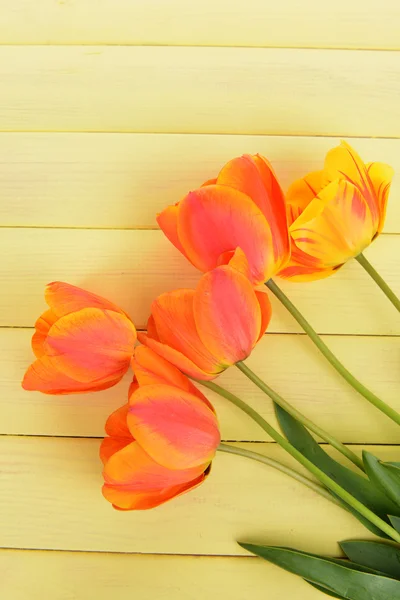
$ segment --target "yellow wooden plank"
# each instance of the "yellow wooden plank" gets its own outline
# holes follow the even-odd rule
[[[64,280],[110,298],[127,310],[138,327],[145,326],[152,300],[160,293],[180,287],[193,287],[200,275],[164,237],[161,231],[86,230],[3,228],[0,232],[0,284],[5,293],[0,295],[0,326],[31,326],[44,308],[43,292],[45,284],[54,280]],[[355,261],[327,280],[303,284],[287,282],[281,285],[298,306],[310,319],[319,333],[382,334],[400,334],[399,324],[394,309],[376,285]],[[400,294],[400,265],[398,260],[400,235],[384,235],[377,239],[365,253],[396,292]],[[299,332],[299,328],[285,310],[274,301],[275,309],[269,332]]]
[[[10,548],[82,550],[182,554],[235,555],[245,554],[235,540],[262,540],[267,543],[301,547],[306,551],[338,554],[337,540],[371,536],[351,514],[280,472],[250,460],[218,453],[210,478],[197,489],[155,510],[126,513],[114,510],[101,496],[101,467],[98,455],[98,441],[86,439],[2,437],[0,443],[2,467],[0,477],[1,544]],[[289,464],[291,460],[274,444],[245,445]],[[385,446],[379,447],[367,446],[369,450],[376,453],[384,460],[399,460],[399,447]]]
[[[322,600],[324,596],[295,576],[291,575],[264,561],[248,557],[207,557],[116,554],[2,550],[0,554],[0,570],[4,575],[2,581],[2,590],[4,597],[14,600],[41,600],[46,597],[55,600],[77,599],[82,600],[109,600],[110,596],[119,600],[129,600],[133,597],[138,597],[142,600],[203,600],[208,597],[223,600],[241,600],[268,592],[268,600],[280,600],[284,598],[295,598],[299,600]]]
[[[87,47],[1,46],[0,51],[0,79],[2,83],[0,114],[0,131],[114,131],[204,133],[246,133],[342,135],[372,137],[400,137],[400,61],[397,52],[356,52],[352,51],[228,48],[128,47]]]
[[[267,335],[257,346],[248,362],[255,372],[310,418],[345,442],[370,443],[397,443],[399,438],[397,426],[358,395],[341,379],[318,353],[305,336],[291,335]],[[128,374],[122,383],[109,390],[88,395],[52,396],[24,391],[20,386],[23,373],[32,360],[30,341],[32,330],[1,329],[0,337],[0,434],[75,436],[103,436],[106,417],[125,401],[132,374]],[[399,386],[400,374],[398,367],[400,347],[399,338],[345,337],[330,336],[325,338],[330,347],[361,380],[400,412]],[[207,391],[217,410],[222,428],[222,437],[227,440],[263,440],[267,439],[259,427],[225,400]],[[269,421],[276,424],[272,403],[234,367],[217,379],[219,383],[250,403]]]
[[[160,44],[168,45],[261,46],[380,48],[399,48],[400,11],[396,0],[383,0],[378,4],[373,0],[340,0],[328,5],[318,0],[308,0],[306,5],[290,0],[276,2],[261,0],[249,0],[245,3],[234,3],[230,0],[203,0],[199,2],[188,2],[184,0],[120,0],[81,0],[77,3],[66,0],[43,0],[36,6],[29,0],[14,0],[10,3],[3,0],[0,10],[0,39],[2,44]]]
[[[285,190],[297,178],[310,171],[320,168],[327,151],[339,142],[334,138],[204,135],[88,134],[2,133],[0,139],[0,224],[10,226],[42,226],[124,228],[155,227],[155,214],[169,204],[174,203],[190,190],[217,173],[226,161],[244,153],[262,153],[270,159]],[[372,160],[390,163],[400,173],[400,140],[380,139],[349,139],[366,162]],[[385,232],[400,233],[400,181],[395,177],[392,188],[385,228]]]

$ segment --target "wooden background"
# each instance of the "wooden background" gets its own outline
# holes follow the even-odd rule
[[[113,390],[86,396],[54,397],[24,392],[18,383],[32,358],[30,342],[34,320],[44,308],[43,287],[50,280],[62,279],[106,296],[128,310],[139,327],[144,326],[151,301],[158,292],[194,284],[199,276],[156,230],[155,213],[216,172],[227,159],[245,152],[262,152],[272,160],[285,188],[292,179],[321,165],[324,153],[343,136],[368,160],[388,161],[400,172],[400,5],[397,0],[337,0],[333,2],[285,0],[198,0],[0,0],[0,445],[0,592],[8,600],[159,599],[174,600],[280,598],[311,600],[324,597],[298,579],[247,555],[235,540],[254,540],[338,555],[337,540],[368,535],[352,517],[294,481],[262,465],[228,455],[216,456],[212,476],[198,490],[151,512],[118,514],[100,496],[101,474],[98,449],[106,415],[125,401],[129,377]],[[398,429],[348,388],[321,358],[287,314],[276,305],[271,328],[248,362],[256,371],[310,417],[359,451],[366,446],[384,459],[400,459]],[[327,281],[305,284],[284,284],[284,288],[348,367],[388,402],[399,409],[399,320],[392,306],[355,262]],[[385,232],[365,254],[399,294],[400,290],[400,183],[394,182]],[[291,463],[244,415],[216,398],[224,438]],[[220,381],[249,400],[266,417],[274,421],[271,404],[233,368]]]

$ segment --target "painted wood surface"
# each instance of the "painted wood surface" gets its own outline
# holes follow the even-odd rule
[[[125,401],[131,373],[114,389],[91,395],[55,397],[22,391],[19,382],[32,357],[30,342],[34,321],[44,308],[43,290],[46,283],[59,278],[109,297],[129,312],[139,328],[145,327],[152,299],[164,290],[195,285],[199,275],[156,230],[155,214],[216,173],[227,160],[243,153],[263,153],[271,159],[285,191],[293,179],[321,167],[325,152],[344,136],[366,161],[386,161],[400,172],[400,7],[396,0],[339,0],[330,6],[317,0],[301,5],[295,0],[234,2],[226,0],[205,0],[196,3],[183,0],[49,0],[0,0],[0,544],[0,591],[9,600],[87,600],[108,598],[153,600],[242,599],[257,597],[315,600],[325,597],[294,577],[245,554],[235,542],[247,539],[339,555],[338,539],[369,536],[356,520],[315,493],[268,467],[238,457],[217,455],[209,481],[191,493],[155,511],[127,514],[113,511],[101,495],[101,467],[97,453],[107,414]],[[276,303],[270,328],[249,360],[249,365],[306,414],[360,453],[366,447],[385,460],[400,460],[398,429],[341,381],[285,312]],[[355,262],[327,280],[308,284],[281,284],[345,365],[399,411],[400,324],[394,309]],[[397,175],[393,185],[384,233],[365,253],[396,292],[400,293],[400,189]],[[224,439],[292,464],[279,448],[234,407],[210,394],[217,409]],[[252,403],[263,416],[275,423],[270,402],[233,367],[221,377],[221,383]]]

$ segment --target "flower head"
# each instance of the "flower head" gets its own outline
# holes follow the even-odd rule
[[[50,308],[40,316],[35,325],[36,330],[32,339],[32,347],[37,359],[27,370],[22,383],[23,389],[39,391],[50,394],[67,394],[101,390],[115,385],[123,376],[128,369],[136,340],[136,330],[131,320],[119,307],[98,296],[77,287],[61,282],[55,282],[48,285],[45,292],[45,299]]]
[[[265,292],[255,291],[249,280],[240,272],[228,265],[223,265],[203,275],[196,289],[181,289],[160,295],[152,304],[151,316],[148,322],[147,334],[139,333],[138,337],[140,341],[192,377],[205,380],[214,378],[226,368],[247,357],[267,328],[271,315],[271,308],[268,296]]]
[[[290,235],[292,242],[292,253],[290,263],[279,272],[279,276],[300,281],[318,279],[329,276],[349,260],[362,252],[377,236],[382,230],[385,218],[387,201],[393,172],[391,167],[382,163],[374,163],[364,164],[359,156],[349,144],[342,142],[339,146],[328,152],[323,170],[311,173],[294,183],[290,188],[287,195],[287,205]]]
[[[290,247],[284,197],[272,167],[265,158],[258,155],[246,155],[233,159],[224,166],[216,179],[208,181],[201,187],[191,192],[180,202],[165,209],[158,217],[158,223],[166,236],[196,268],[204,272],[209,271],[222,264],[230,264],[243,271],[254,284],[260,284],[271,278],[276,272],[284,267],[290,256]]]
[[[135,378],[130,390],[129,403],[114,412],[106,422],[106,431],[109,437],[105,438],[100,449],[100,455],[104,464],[104,477],[103,496],[117,508],[123,510],[145,509],[152,508],[196,487],[205,480],[210,470],[210,466],[220,439],[219,427],[214,410],[208,401],[183,374],[161,357],[147,348],[139,347],[132,362]]]

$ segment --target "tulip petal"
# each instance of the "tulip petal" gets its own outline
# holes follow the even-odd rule
[[[375,194],[377,199],[379,212],[379,218],[378,233],[382,231],[384,225],[386,214],[386,210],[389,193],[394,171],[390,166],[384,163],[374,162],[366,165],[367,171],[373,186]]]
[[[150,337],[157,340],[158,341],[160,341],[159,338],[155,322],[154,317],[151,315],[148,320],[147,325],[147,332]]]
[[[290,229],[293,241],[299,249],[318,261],[318,268],[335,267],[345,263],[348,259],[357,255],[370,243],[374,235],[374,230],[370,212],[367,203],[357,188],[342,179],[331,183],[320,192],[318,197],[314,199],[293,224]]]
[[[207,399],[181,371],[148,347],[143,346],[139,346],[136,350],[131,362],[131,366],[134,373],[140,386],[145,386],[155,384],[163,384],[175,386],[180,389],[193,394],[199,398],[214,412],[212,405]],[[130,390],[129,398],[130,397],[135,390]]]
[[[44,350],[43,346],[49,331],[51,327],[55,322],[58,318],[53,311],[49,309],[42,314],[36,321],[35,326],[36,331],[33,335],[31,343],[32,349],[36,357],[39,358],[44,354]]]
[[[25,374],[22,383],[22,388],[28,391],[39,391],[47,394],[62,395],[66,394],[83,393],[90,391],[98,391],[106,389],[118,382],[113,380],[87,383],[74,380],[56,369],[49,358],[43,355],[40,359],[36,360],[28,369]]]
[[[268,199],[263,210],[264,215],[271,228],[276,264],[277,262],[276,270],[283,267],[287,262],[290,256],[290,238],[288,230],[287,212],[286,207],[285,197],[279,183],[276,175],[269,161],[263,156],[257,154],[252,157],[256,165],[265,187]]]
[[[298,180],[291,184],[286,195],[287,211],[289,225],[291,225],[301,214],[309,204],[318,194],[322,187],[322,177],[323,171],[316,171],[310,173],[303,178]]]
[[[138,332],[138,339],[140,342],[171,363],[189,376],[201,380],[209,380],[214,378],[217,374],[223,370],[221,366],[219,371],[214,373],[209,373],[202,370],[192,361],[183,354],[167,345],[151,338],[145,334]]]
[[[181,202],[178,217],[178,230],[179,238],[190,261],[199,269],[206,272],[218,266],[219,257],[226,252],[233,251],[238,247],[242,249],[248,260],[253,281],[257,284],[269,279],[274,270],[274,260],[272,236],[270,228],[263,214],[253,201],[246,195],[229,187],[221,185],[209,185],[188,194]]]
[[[113,412],[108,418],[105,425],[105,430],[108,435],[112,437],[126,438],[132,441],[132,435],[127,425],[127,419],[129,408],[129,403],[126,403],[120,407]]]
[[[179,239],[178,234],[178,222],[179,204],[169,206],[157,215],[157,222],[164,234],[171,243],[187,258],[188,258],[184,249]]]
[[[260,307],[261,315],[261,324],[259,336],[257,340],[258,342],[262,338],[267,329],[271,319],[272,313],[272,308],[270,300],[267,291],[254,290]]]
[[[228,266],[221,266],[203,275],[196,289],[194,299],[194,316],[198,333],[203,343],[213,355],[217,356],[221,365],[228,366],[246,358],[251,352],[259,336],[261,328],[261,314],[260,305],[250,282],[245,276]]]
[[[133,436],[152,459],[163,466],[170,469],[186,469],[195,467],[211,461],[220,441],[220,437],[217,420],[215,415],[202,400],[192,394],[173,386],[159,384],[141,387],[131,396],[127,422],[129,429]]]
[[[256,164],[251,155],[243,155],[243,156],[232,159],[223,167],[218,176],[216,184],[227,186],[241,192],[250,198],[256,205],[264,215],[265,217],[269,216],[270,211],[268,206],[271,200],[268,194],[268,190],[265,185],[262,177]]]
[[[77,381],[88,382],[97,380],[120,379],[128,369],[130,360],[133,353],[136,339],[136,331],[133,324],[125,315],[112,311],[95,308],[86,308],[62,317],[51,327],[44,345],[45,350],[54,367]]]
[[[156,326],[157,332],[160,342],[167,345],[181,353],[189,359],[203,371],[210,373],[216,373],[220,371],[220,367],[214,356],[209,352],[200,339],[196,329],[196,325],[193,314],[193,302],[195,293],[194,290],[188,290],[180,289],[172,292],[161,294],[152,304],[152,313]]]
[[[57,317],[61,317],[85,308],[96,308],[105,309],[125,314],[118,306],[99,296],[67,283],[56,281],[47,285],[45,292],[45,297],[46,301]]]
[[[246,256],[240,247],[235,249],[237,250],[223,253],[218,260],[218,266],[224,265],[228,265],[241,273],[248,279],[251,281],[252,277],[249,264]]]
[[[201,465],[190,469],[172,470],[164,467],[156,462],[143,450],[138,442],[134,441],[110,457],[105,466],[103,473],[105,484],[121,486],[124,486],[132,492],[142,493],[152,491],[160,491],[172,486],[186,483],[200,476],[208,465]]]
[[[128,486],[114,486],[109,484],[105,484],[102,491],[105,498],[112,503],[114,508],[118,510],[145,510],[154,508],[199,486],[206,478],[206,473],[202,473],[200,476],[184,484],[169,487],[163,490],[142,493],[132,492]]]
[[[99,453],[101,460],[104,466],[114,454],[121,450],[129,444],[132,443],[132,435],[130,438],[116,437],[105,437],[101,443]]]
[[[347,143],[342,141],[340,145],[329,151],[326,156],[323,174],[325,179],[323,185],[342,178],[357,188],[363,197],[370,211],[373,228],[376,232],[379,221],[379,209],[377,200],[371,179],[368,173],[366,166],[354,149]]]
[[[313,267],[309,265],[298,263],[292,259],[285,268],[278,273],[278,276],[284,279],[289,279],[294,282],[302,282],[313,281],[329,277],[331,275],[337,271],[341,267],[327,268],[323,268],[316,266]]]
[[[217,178],[213,178],[205,181],[201,186],[201,187],[205,187],[211,185],[213,185],[217,183]]]

